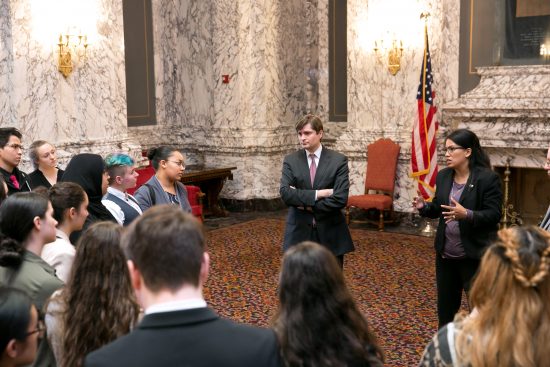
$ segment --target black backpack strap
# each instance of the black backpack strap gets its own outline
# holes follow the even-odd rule
[[[152,185],[148,184],[149,183],[144,183],[144,187],[145,185],[148,189],[151,201],[151,205],[153,206],[156,202],[156,196],[153,189]]]

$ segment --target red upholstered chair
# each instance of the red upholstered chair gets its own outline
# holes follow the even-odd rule
[[[364,210],[375,209],[379,210],[379,217],[377,222],[379,231],[384,231],[384,212],[390,212],[390,217],[393,217],[393,196],[395,184],[397,161],[400,150],[400,146],[389,139],[380,139],[367,146],[367,165],[365,187],[365,194],[361,195],[349,196],[346,208],[346,218],[349,225],[349,212],[351,207],[359,208]]]
[[[202,198],[206,195],[200,191],[200,187],[191,185],[186,185],[188,195],[188,199],[191,206],[192,214],[198,218],[202,221],[204,220],[203,211]],[[128,193],[133,195],[135,191],[152,177],[155,173],[154,169],[150,162],[147,167],[136,169],[136,171],[139,175],[137,179],[137,183],[136,187],[132,189],[127,189]]]

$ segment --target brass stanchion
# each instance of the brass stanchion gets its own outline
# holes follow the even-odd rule
[[[502,210],[502,215],[500,223],[500,228],[507,228],[511,226],[515,226],[522,225],[523,221],[520,215],[514,209],[514,205],[509,202],[509,189],[511,172],[510,167],[511,158],[509,156],[506,161],[505,169],[504,174],[504,194]]]

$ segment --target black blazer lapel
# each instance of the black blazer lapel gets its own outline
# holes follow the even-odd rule
[[[467,181],[463,192],[458,202],[462,205],[464,202],[469,196],[473,192],[478,180],[478,174],[477,170],[473,169],[475,170],[471,171]]]
[[[332,155],[330,150],[324,147],[323,147],[319,161],[314,182],[314,187],[318,187],[317,186],[321,180],[325,177],[331,165],[331,161]]]

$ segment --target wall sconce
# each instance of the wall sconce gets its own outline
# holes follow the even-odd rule
[[[394,76],[395,76],[400,69],[400,62],[403,52],[403,42],[400,40],[392,39],[392,44],[390,48],[384,47],[383,40],[375,41],[374,51],[379,58],[383,65],[384,64],[383,59],[387,58],[389,72]]]
[[[547,46],[546,44],[541,44],[540,47],[540,56],[546,56],[546,57],[550,56],[550,45]]]
[[[78,62],[82,62],[86,59],[86,55],[88,44],[86,35],[74,35],[66,34],[64,35],[60,34],[59,37],[58,48],[59,46],[58,55],[58,70],[62,73],[65,78],[67,78],[73,70],[74,66],[73,60]]]

